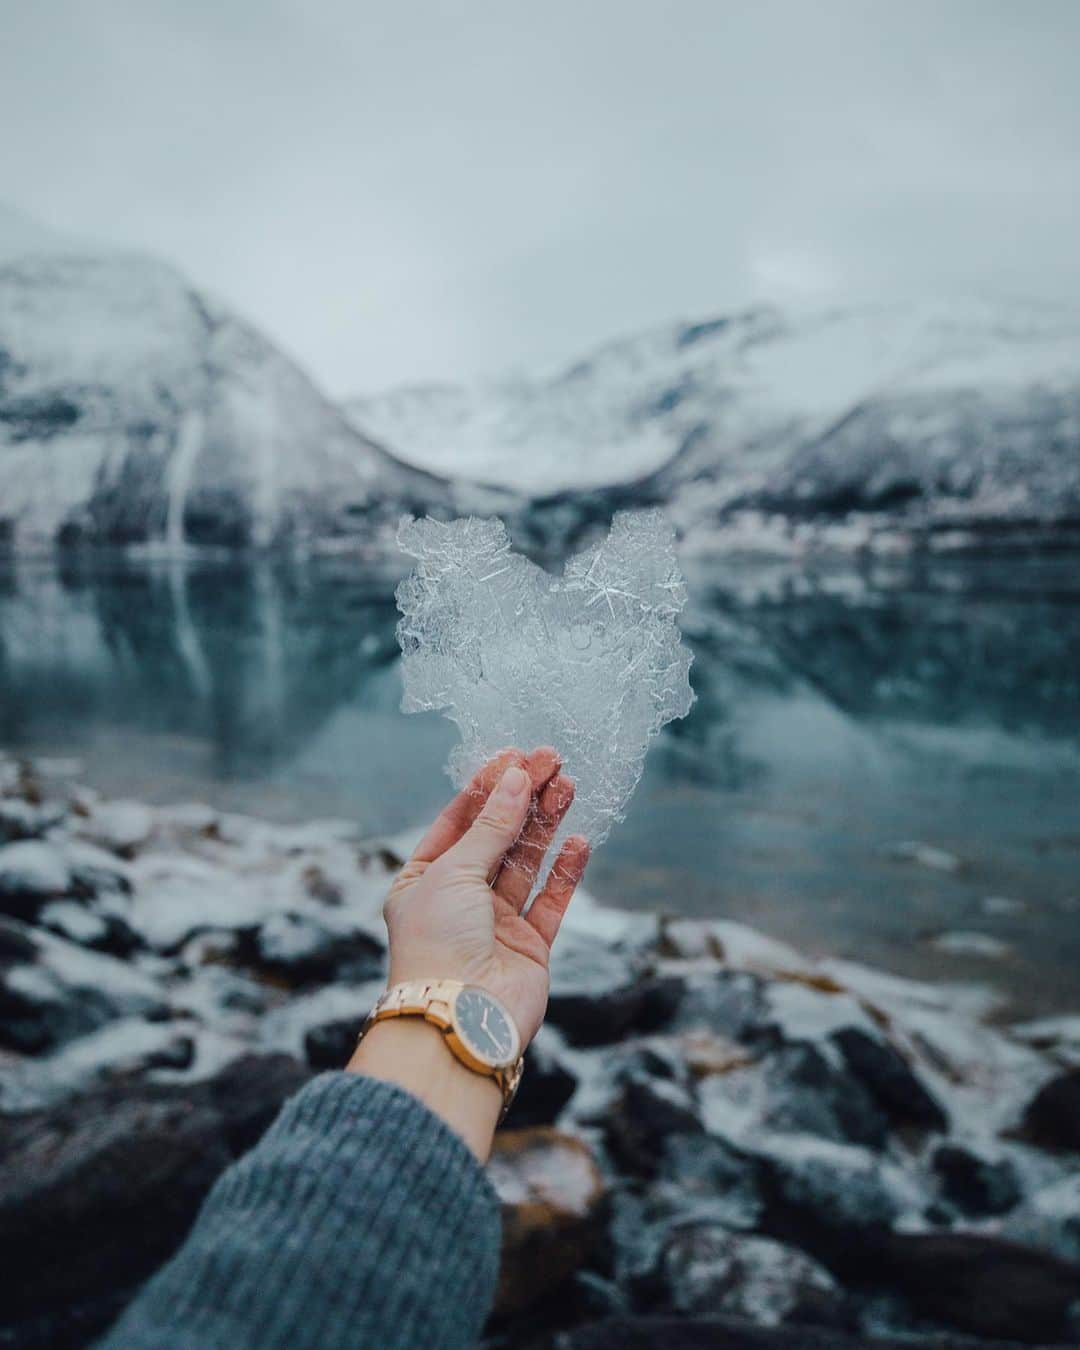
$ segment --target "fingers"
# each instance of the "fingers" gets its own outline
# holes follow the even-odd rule
[[[574,785],[571,779],[559,772],[542,790],[517,841],[507,854],[494,884],[494,890],[518,912],[522,910],[534,885],[545,854],[574,797]]]
[[[501,751],[479,769],[467,786],[447,805],[423,837],[412,855],[412,861],[427,863],[433,862],[457,843],[473,823],[505,770],[511,764],[525,765],[526,755],[518,748],[510,747]]]
[[[505,771],[474,822],[464,835],[445,855],[445,865],[477,872],[485,881],[517,838],[525,821],[531,801],[531,778],[525,768],[517,764],[510,764]]]
[[[581,835],[572,835],[565,841],[552,867],[545,886],[533,902],[526,916],[526,920],[549,946],[554,940],[566,911],[585,870],[590,852],[588,843]]]
[[[525,766],[530,775],[533,794],[538,793],[560,768],[562,761],[557,751],[552,746],[541,746],[532,750],[527,758]]]

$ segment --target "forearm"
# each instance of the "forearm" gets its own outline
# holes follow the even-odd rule
[[[462,1138],[480,1162],[486,1162],[502,1106],[502,1094],[494,1079],[475,1072],[457,1060],[446,1045],[440,1030],[419,1017],[387,1019],[370,1027],[348,1065],[348,1072],[368,1075],[403,1088],[421,1101]]]
[[[101,1350],[141,1350],[145,1347],[282,1350],[427,1347],[433,1350],[460,1350],[475,1343],[494,1293],[499,1249],[498,1206],[489,1184],[459,1135],[398,1086],[350,1074],[324,1074],[289,1103],[261,1143],[218,1180],[183,1248],[151,1282],[101,1344]]]

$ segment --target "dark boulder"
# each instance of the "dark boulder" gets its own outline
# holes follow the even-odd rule
[[[113,1318],[137,1287],[180,1244],[212,1182],[231,1161],[255,1142],[287,1098],[308,1077],[302,1067],[285,1056],[239,1060],[206,1084],[179,1086],[129,1083],[70,1101],[48,1111],[0,1117],[0,1265],[5,1273],[0,1342],[26,1347],[83,1344]]]
[[[965,1336],[928,1335],[917,1338],[867,1337],[830,1329],[802,1326],[759,1326],[738,1318],[725,1317],[693,1318],[662,1316],[620,1316],[584,1325],[532,1343],[529,1350],[916,1350],[1007,1350],[1019,1350],[1017,1341],[973,1339]],[[1061,1346],[1043,1345],[1040,1350],[1065,1350]]]
[[[799,1246],[830,1265],[834,1247],[858,1249],[870,1234],[885,1231],[903,1214],[918,1206],[921,1196],[913,1181],[900,1169],[866,1148],[796,1135],[788,1148],[777,1143],[770,1151],[757,1154],[759,1180],[766,1209],[761,1228],[770,1235]]]
[[[763,977],[751,972],[731,969],[714,969],[687,975],[679,1008],[679,1024],[697,1030],[706,1026],[710,1032],[724,1036],[734,1043],[766,1049],[779,1043],[780,1037],[772,1026],[766,996],[767,984]]]
[[[1014,1165],[1008,1158],[987,1158],[969,1147],[956,1143],[943,1143],[936,1148],[931,1158],[931,1166],[940,1183],[943,1198],[967,1215],[978,1216],[1001,1214],[1012,1208],[1021,1199],[1021,1189]]]
[[[731,1232],[722,1226],[709,1223],[687,1223],[671,1229],[664,1242],[658,1263],[657,1280],[663,1307],[682,1313],[700,1316],[726,1313],[770,1324],[791,1323],[836,1326],[849,1326],[851,1318],[847,1297],[827,1270],[802,1251],[759,1236]]]
[[[874,1096],[893,1121],[944,1131],[948,1128],[948,1119],[941,1105],[894,1046],[859,1027],[845,1027],[834,1033],[832,1039],[840,1050],[850,1070]]]
[[[764,1225],[813,1254],[848,1289],[883,1293],[903,1300],[912,1315],[969,1335],[1006,1338],[1026,1344],[1066,1342],[1080,1331],[1075,1319],[1080,1306],[1080,1265],[1048,1253],[986,1234],[951,1232],[894,1232],[877,1223],[852,1232],[804,1214],[801,1226],[778,1224],[776,1212],[770,1209]]]
[[[986,1235],[966,1233],[891,1233],[877,1236],[850,1252],[848,1278],[859,1283],[869,1282],[900,1294],[917,1314],[971,1335],[1009,1338],[1023,1343],[1070,1342],[1080,1335],[1080,1264],[1064,1261],[1048,1253]]]
[[[1040,1089],[1025,1110],[1018,1134],[1029,1142],[1044,1148],[1080,1152],[1080,1067],[1073,1067],[1051,1080]]]
[[[275,1118],[284,1102],[310,1080],[311,1074],[291,1056],[283,1054],[245,1056],[235,1061],[201,1087],[216,1110],[228,1145],[234,1156],[238,1156],[252,1148]]]
[[[380,977],[385,967],[385,944],[365,928],[342,929],[325,925],[307,914],[281,913],[272,916],[257,928],[241,932],[231,956],[232,962],[252,969],[289,988],[301,988],[337,980],[362,982]]]
[[[579,1080],[560,1055],[555,1039],[542,1029],[526,1050],[523,1075],[515,1099],[505,1121],[506,1128],[514,1129],[555,1124],[561,1112],[575,1092]]]
[[[121,958],[125,958],[144,948],[145,944],[140,936],[126,920],[117,915],[109,913],[103,915],[104,931],[99,938],[87,944],[95,950]]]
[[[656,1173],[666,1148],[675,1140],[684,1136],[701,1136],[705,1128],[693,1096],[685,1087],[670,1079],[649,1078],[641,1074],[634,1074],[623,1083],[605,1118],[605,1143],[619,1166],[624,1170],[638,1176],[651,1177]]]
[[[573,1045],[595,1046],[613,1043],[632,1033],[647,1033],[658,1030],[670,1020],[678,1004],[679,988],[677,981],[642,976],[623,987],[600,990],[553,990],[549,1002],[548,1017],[552,1024],[558,1027]]]
[[[305,1033],[303,1045],[306,1062],[315,1070],[341,1070],[351,1057],[368,1013],[364,1012],[358,1015],[330,1021],[311,1028]]]
[[[560,1029],[571,1044],[594,1047],[615,1042],[634,1032],[649,1033],[669,1023],[677,1008],[683,987],[680,980],[652,975],[636,954],[624,952],[598,939],[580,937],[562,952],[554,965],[547,1016],[550,1023]]]
[[[763,1208],[758,1176],[758,1161],[749,1154],[714,1136],[687,1133],[670,1135],[662,1140],[657,1175],[663,1193],[677,1194],[680,1207],[708,1217],[728,1230],[750,1230],[759,1227]]]
[[[769,1128],[789,1132],[803,1132],[846,1143],[862,1144],[875,1149],[882,1149],[887,1141],[889,1120],[875,1098],[856,1077],[835,1065],[815,1046],[806,1041],[782,1047],[767,1057],[763,1064],[768,1100],[764,1122]],[[755,1066],[740,1072],[753,1074]]]

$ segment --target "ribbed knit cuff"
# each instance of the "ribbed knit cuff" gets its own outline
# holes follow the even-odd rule
[[[147,1287],[102,1344],[114,1350],[148,1346],[334,1350],[425,1346],[425,1350],[463,1350],[476,1342],[493,1298],[499,1259],[499,1211],[494,1189],[467,1146],[445,1123],[404,1090],[382,1081],[344,1073],[323,1073],[289,1102],[257,1147],[218,1179],[184,1247]]]

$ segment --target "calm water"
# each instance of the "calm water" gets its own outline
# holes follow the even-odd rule
[[[802,571],[791,567],[726,563],[694,568],[687,634],[695,650],[696,708],[655,747],[629,817],[592,862],[589,885],[601,898],[626,907],[737,917],[817,951],[849,955],[910,973],[992,980],[1026,1013],[1080,1006],[1080,557],[948,562]],[[371,832],[398,831],[428,817],[449,790],[441,771],[453,734],[442,718],[401,716],[391,585],[366,579],[354,565],[131,564],[97,562],[92,568],[21,564],[0,572],[0,746],[81,758],[87,779],[107,792],[161,801],[196,799],[282,818],[320,814],[353,815]],[[1003,958],[944,956],[931,940],[946,929],[986,933],[1009,944]],[[894,845],[915,839],[955,855],[952,872],[894,857]]]

